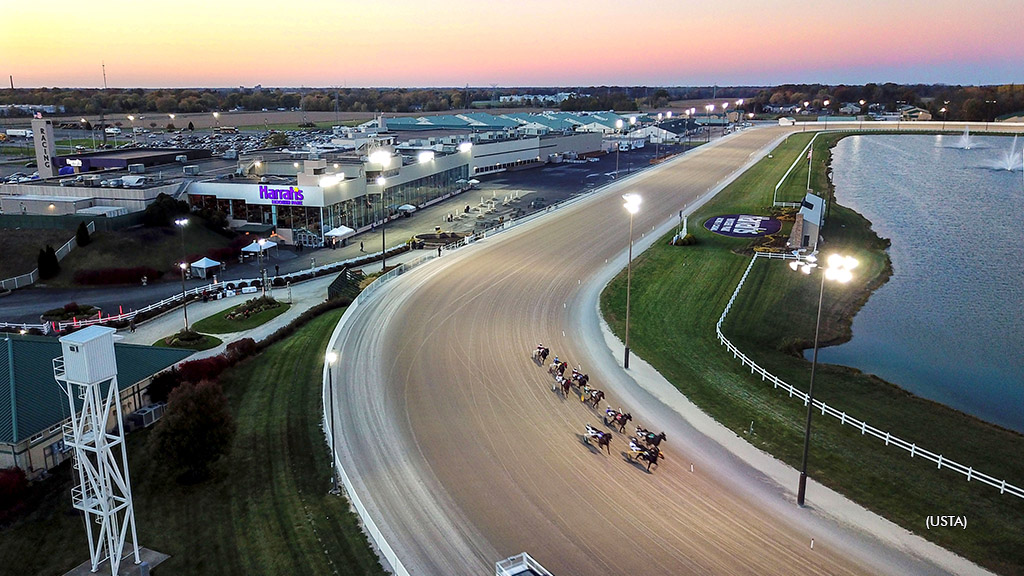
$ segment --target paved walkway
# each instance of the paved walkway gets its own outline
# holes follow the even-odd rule
[[[228,344],[243,338],[252,338],[258,341],[264,339],[275,331],[291,322],[305,311],[327,299],[327,288],[336,277],[334,274],[296,284],[288,288],[276,287],[267,292],[280,301],[292,303],[289,310],[266,323],[248,330],[233,333],[213,335],[224,341],[219,347],[193,354],[187,361],[219,354]],[[182,329],[184,325],[184,314],[180,307],[140,324],[133,333],[126,328],[117,331],[125,343],[149,345]],[[193,302],[188,305],[189,325],[205,318],[224,311],[262,293],[258,292],[206,302]],[[429,252],[413,250],[388,259],[388,265],[393,266],[419,257]],[[375,262],[358,269],[367,274],[380,271],[381,262]]]

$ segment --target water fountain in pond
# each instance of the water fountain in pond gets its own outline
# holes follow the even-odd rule
[[[1013,171],[1024,168],[1024,150],[1017,150],[1018,135],[1015,135],[1008,150],[1003,151],[1001,156],[983,163],[981,167],[997,170]]]
[[[951,147],[956,148],[968,150],[976,146],[976,142],[972,141],[969,131],[969,127],[965,127],[965,131],[960,137]]]

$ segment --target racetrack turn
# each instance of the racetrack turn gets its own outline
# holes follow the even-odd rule
[[[811,508],[797,508],[790,492],[723,449],[621,369],[621,349],[610,351],[602,338],[594,302],[609,273],[624,267],[629,222],[620,195],[628,191],[643,194],[643,206],[634,221],[634,238],[664,224],[791,129],[775,127],[744,131],[660,167],[627,178],[594,196],[431,262],[370,296],[349,314],[336,346],[342,357],[334,382],[339,456],[359,495],[411,574],[488,574],[497,560],[526,550],[557,576],[607,574],[946,574],[932,563],[885,545],[861,531],[835,522]],[[621,406],[634,415],[626,433],[637,424],[669,433],[663,462],[651,472],[626,458],[627,436],[615,432],[610,456],[581,442],[585,424],[602,425],[603,405]],[[591,375],[591,384],[609,393],[599,411],[551,390],[552,377],[529,356],[538,341]]]

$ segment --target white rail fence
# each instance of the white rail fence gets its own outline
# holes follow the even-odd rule
[[[339,475],[349,500],[363,523],[365,530],[389,564],[397,576],[409,576],[410,574],[369,513],[355,489],[354,485],[341,463],[339,456],[336,451],[332,455],[333,464]],[[324,354],[337,348],[337,340],[346,321],[365,299],[388,283],[416,267],[437,257],[431,253],[399,265],[377,278],[359,293],[348,307],[333,333]],[[333,368],[325,361],[322,376],[323,426],[328,439],[335,433],[330,425],[330,416],[327,411],[331,404],[328,397],[328,371]]]
[[[947,468],[966,476],[968,481],[976,480],[998,489],[1002,495],[1007,493],[1024,499],[1024,489],[975,470],[971,467],[955,462],[935,453],[892,435],[888,432],[872,426],[814,398],[813,405],[816,410],[820,409],[822,415],[834,417],[844,425],[848,425],[860,431],[862,435],[869,434],[882,441],[887,446],[892,445],[909,452],[911,457],[919,456],[936,464],[938,469]],[[788,392],[789,396],[798,398],[806,406],[808,402],[808,394],[783,381],[770,373],[748,357],[725,337],[721,328],[745,281],[755,262],[760,258],[796,259],[792,254],[755,253],[716,325],[716,334],[720,342],[745,366],[749,366],[752,374],[760,374],[762,381],[771,381],[774,388],[781,388]]]
[[[131,321],[136,315],[158,309],[171,304],[180,302],[183,298],[183,293],[180,292],[139,309],[105,316],[101,312],[97,318],[47,322],[38,324],[24,323],[0,322],[0,327],[13,328],[24,330],[36,329],[46,333],[63,331],[68,328],[78,328],[91,325],[122,321]],[[289,282],[300,276],[312,273],[330,273],[351,265],[358,261],[379,256],[380,251],[368,255],[311,268],[274,277]],[[188,289],[184,292],[184,297],[193,296],[200,296],[204,293],[216,293],[227,289],[227,285],[238,286],[243,283],[250,285],[255,281],[262,282],[262,278],[246,278],[244,279],[224,280]],[[270,284],[274,279],[268,278],[268,291],[283,287]],[[314,276],[307,280],[312,280],[320,276]],[[236,288],[239,293],[242,291]]]
[[[29,273],[1,280],[0,281],[0,289],[6,289],[11,290],[31,285],[39,280],[39,276],[38,267]],[[68,254],[77,246],[77,239],[74,235],[71,239],[55,251],[58,262],[62,260]],[[89,234],[95,233],[95,225],[94,221],[90,221],[86,226]]]

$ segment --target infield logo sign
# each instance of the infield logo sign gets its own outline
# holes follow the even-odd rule
[[[755,237],[773,234],[781,230],[781,221],[769,217],[749,215],[721,215],[707,219],[703,226],[708,230],[717,234],[732,237]]]

